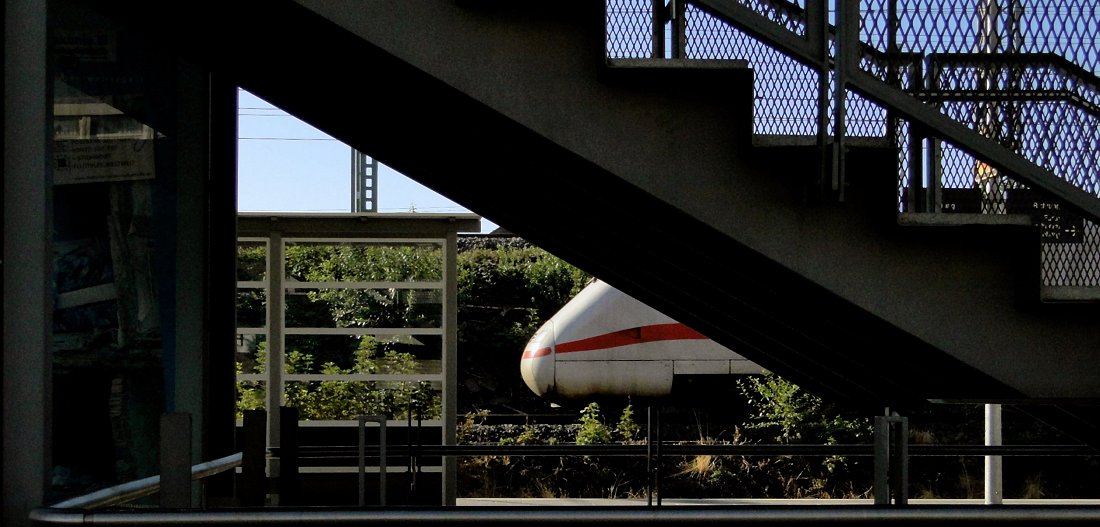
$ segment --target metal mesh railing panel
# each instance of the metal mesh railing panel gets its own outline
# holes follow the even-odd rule
[[[1042,244],[1043,284],[1047,286],[1064,287],[1100,287],[1100,227],[1091,221],[1078,219],[1074,221],[1059,220],[1067,226],[1059,231],[1066,235],[1067,241],[1062,243],[1048,242]],[[1080,229],[1079,241],[1075,232],[1064,232],[1068,229],[1073,230]]]
[[[606,49],[608,58],[652,58],[654,54],[652,29],[653,23],[652,0],[608,0],[606,6]]]
[[[805,0],[784,1],[764,0],[741,0],[741,4],[762,15],[776,24],[801,37],[806,37],[806,29]]]
[[[1092,0],[860,0],[860,70],[888,84],[918,96],[948,116],[1100,198],[1100,9]],[[845,137],[895,137],[898,148],[898,208],[906,211],[910,188],[922,188],[938,173],[944,212],[980,212],[990,214],[1018,213],[1020,196],[1032,191],[944,141],[911,142],[912,125],[904,120],[889,121],[888,110],[849,91],[844,100]],[[819,131],[819,72],[690,4],[686,7],[683,55],[687,59],[744,59],[755,73],[755,134],[789,136],[816,136]],[[1097,287],[1100,240],[1096,225],[1059,213],[1054,224],[1043,223],[1043,285]],[[654,57],[652,0],[608,0],[608,57],[633,58]],[[738,0],[743,5],[800,38],[808,36],[805,1]],[[832,99],[836,77],[830,70],[826,78],[830,112],[822,132],[832,137],[838,121]],[[673,48],[671,24],[664,25],[665,50]],[[826,3],[827,19],[835,22],[835,0]],[[828,57],[835,57],[835,40],[829,39]],[[935,147],[940,156],[927,155]]]
[[[817,108],[818,74],[811,68],[797,62],[773,48],[694,7],[689,5],[686,12],[686,37],[685,57],[689,59],[745,59],[755,75],[754,92],[754,133],[768,135],[815,135],[817,131]]]

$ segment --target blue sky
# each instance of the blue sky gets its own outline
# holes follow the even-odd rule
[[[350,187],[352,149],[348,146],[247,91],[239,90],[238,212],[349,212],[351,205]],[[467,209],[380,163],[378,177],[378,212],[469,213]],[[482,232],[489,232],[497,226],[482,218]]]

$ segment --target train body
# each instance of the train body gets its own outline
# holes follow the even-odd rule
[[[548,399],[576,399],[599,396],[661,397],[672,395],[678,379],[758,374],[764,369],[740,355],[600,280],[594,280],[565,305],[541,327],[526,345],[520,363],[521,375],[527,385],[535,394]]]

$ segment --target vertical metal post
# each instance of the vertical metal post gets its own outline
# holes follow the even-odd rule
[[[1003,211],[1007,182],[999,170],[991,167],[982,160],[974,159],[973,186],[981,191],[981,205],[983,213],[997,213]],[[1002,41],[1000,24],[1001,8],[999,0],[980,0],[978,7],[978,53],[997,54],[1002,50]],[[1001,144],[1006,144],[1006,138],[1003,134],[1002,123],[1005,119],[999,102],[986,102],[976,104],[975,121],[975,129],[981,134]],[[1000,88],[998,65],[978,69],[979,90],[992,91]]]
[[[657,506],[660,507],[662,503],[661,484],[661,471],[662,463],[661,442],[660,419],[660,410],[658,409],[654,415],[654,435],[655,453],[654,476],[654,488],[657,498]]]
[[[661,463],[660,450],[659,411],[650,406],[647,410],[647,481],[646,485],[647,501],[647,506],[653,506],[653,495],[657,494],[657,506],[661,506],[661,498],[659,489],[660,483],[660,467]]]
[[[840,202],[844,200],[845,176],[846,97],[847,79],[848,71],[854,71],[859,65],[859,0],[837,0],[836,25],[837,29],[835,71],[834,97],[835,115],[832,169],[832,189]]]
[[[268,411],[267,444],[269,448],[278,448],[280,444],[280,414],[278,410],[282,405],[283,392],[284,350],[284,278],[285,274],[284,263],[284,244],[281,232],[273,230],[269,233],[266,272],[267,292],[266,334],[267,342],[266,369],[267,378],[266,407]]]
[[[653,502],[653,446],[654,440],[653,417],[653,408],[651,406],[647,408],[647,426],[646,431],[647,435],[646,448],[646,486],[647,506],[652,506]]]
[[[357,445],[358,467],[357,481],[358,485],[357,502],[360,507],[365,506],[366,484],[365,480],[366,466],[366,458],[365,447],[366,443],[365,432],[365,427],[366,417],[360,416],[358,423],[358,440]]]
[[[829,79],[831,70],[830,65],[828,27],[827,1],[812,1],[806,3],[807,25],[807,39],[820,61],[818,73],[817,144],[821,161],[820,166],[819,183],[821,188],[825,188],[825,182],[831,180],[831,156],[829,150],[830,100]]]
[[[925,169],[928,175],[925,211],[939,213],[942,207],[942,143],[940,139],[932,134],[928,134],[927,141],[927,159]],[[926,74],[923,80],[926,87],[929,91],[935,91],[938,87],[939,67],[936,62],[929,60],[925,68]],[[933,103],[934,107],[939,111],[939,104]]]
[[[908,433],[907,418],[899,416],[884,415],[874,417],[874,481],[873,486],[875,505],[906,505],[908,494]]]
[[[161,508],[172,508],[177,509],[190,508],[192,504],[191,458],[192,450],[191,435],[192,431],[191,414],[182,412],[161,414],[160,423],[159,468],[160,476],[159,504]]]
[[[1003,500],[1002,473],[1002,456],[996,455],[986,455],[985,460],[985,491],[984,496],[986,504],[1001,504]],[[1001,404],[985,404],[985,446],[998,446],[1002,445]]]
[[[242,465],[240,501],[242,506],[260,506],[264,504],[267,486],[265,463],[266,453],[266,428],[267,418],[265,410],[245,410],[243,414],[242,443]]]
[[[380,416],[379,423],[379,503],[381,507],[387,505],[387,453],[386,420],[386,416]]]
[[[907,418],[896,416],[892,418],[897,430],[893,431],[893,442],[894,455],[892,461],[891,479],[894,490],[894,505],[907,505],[908,499],[908,425]]]
[[[664,0],[652,0],[651,4],[652,8],[651,28],[652,36],[652,58],[657,59],[665,59],[665,44],[664,25],[668,17]]]
[[[279,500],[279,505],[297,505],[299,500],[300,483],[299,468],[299,454],[298,427],[299,415],[297,407],[280,407],[281,417],[281,428],[279,454],[279,474],[278,478]]]
[[[380,416],[359,416],[358,421],[358,506],[364,506],[366,489],[365,477],[366,469],[366,454],[365,450],[366,440],[365,424],[369,421],[379,423],[379,506],[386,506],[386,475],[387,471],[386,430],[386,416]]]
[[[897,0],[889,0],[887,18],[887,82],[892,86],[900,90],[902,88],[900,62],[900,48],[898,42],[898,34],[899,24]],[[896,138],[898,119],[895,111],[887,106],[886,133],[893,143]]]
[[[671,0],[670,3],[671,33],[672,43],[671,58],[676,59],[685,58],[686,44],[686,12],[687,2],[684,0]]]
[[[874,416],[874,469],[873,492],[875,505],[888,505],[890,501],[889,468],[890,464],[889,423],[886,416]]]
[[[913,121],[909,121],[908,134],[908,190],[907,201],[905,205],[905,212],[927,212],[931,210],[927,193],[928,187],[925,182],[924,144],[928,135],[923,127]],[[912,73],[913,77],[911,81],[917,90],[924,87],[923,68],[918,64],[911,65],[916,69]]]
[[[443,336],[443,368],[442,419],[443,423],[442,442],[446,447],[456,445],[458,365],[458,307],[457,232],[451,231],[446,234],[443,252]],[[445,456],[442,461],[443,483],[441,500],[444,506],[454,506],[457,501],[457,459],[453,456]]]
[[[378,165],[377,160],[352,148],[351,173],[351,212],[355,213],[368,212],[377,212],[377,181]]]

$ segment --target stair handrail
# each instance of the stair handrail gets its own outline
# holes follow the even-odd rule
[[[859,68],[860,54],[844,51],[857,48],[861,52],[868,47],[860,43],[858,32],[849,29],[858,26],[858,0],[837,0],[839,24],[832,31],[828,30],[827,18],[819,14],[815,17],[821,24],[815,24],[811,9],[822,9],[821,2],[808,2],[807,7],[807,29],[805,38],[798,36],[744,5],[738,0],[686,0],[691,4],[718,19],[737,28],[769,45],[793,59],[815,68],[832,68],[836,77],[836,90],[849,89],[891,110],[901,117],[922,127],[1002,173],[1011,174],[1023,183],[1044,191],[1077,213],[1093,221],[1100,221],[1100,197],[1088,192],[1045,168],[1025,158],[1016,152],[936,110],[906,91],[889,84]],[[835,34],[834,43],[838,51],[831,61],[815,51],[827,50],[827,43],[814,39],[826,39]],[[839,105],[836,115],[843,115],[843,99],[833,101]],[[843,138],[843,123],[838,123],[836,134]],[[784,0],[766,0],[774,4]],[[834,187],[839,183],[834,175]],[[838,185],[843,188],[842,178]]]
[[[49,506],[50,509],[96,509],[126,503],[142,497],[157,493],[160,489],[161,478],[159,474],[102,489],[83,495],[67,499]],[[194,482],[235,468],[241,465],[244,453],[238,452],[227,456],[191,466],[191,477]]]

